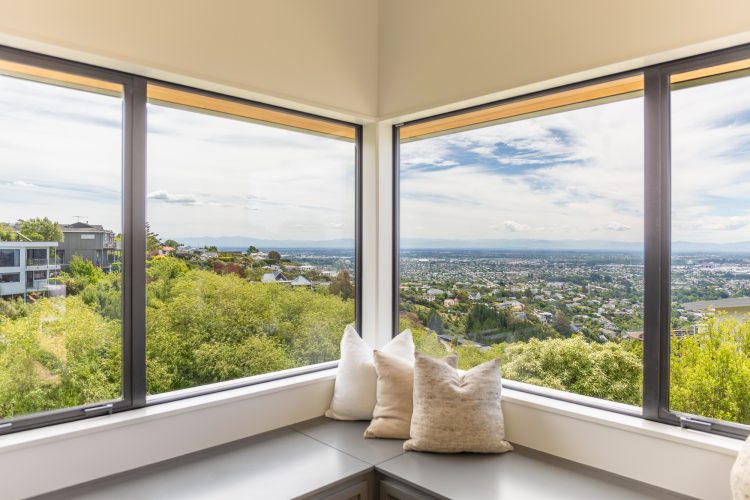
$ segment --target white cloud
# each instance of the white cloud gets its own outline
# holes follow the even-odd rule
[[[163,201],[167,203],[171,203],[187,205],[194,205],[198,203],[198,199],[194,196],[183,194],[172,194],[165,190],[159,190],[148,194],[148,199],[155,200]]]
[[[503,222],[503,226],[507,231],[512,232],[516,232],[529,230],[530,226],[513,221],[508,220]]]

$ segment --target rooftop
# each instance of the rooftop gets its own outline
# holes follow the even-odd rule
[[[750,297],[741,297],[739,298],[718,299],[714,300],[700,301],[685,303],[681,306],[686,310],[691,311],[705,311],[709,309],[729,309],[750,307]]]

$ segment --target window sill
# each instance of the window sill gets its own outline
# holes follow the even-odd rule
[[[23,448],[45,444],[123,427],[175,416],[188,412],[198,411],[288,390],[335,379],[336,369],[331,368],[313,372],[230,389],[226,389],[217,384],[216,392],[188,397],[190,389],[180,391],[180,399],[163,402],[159,399],[169,397],[172,393],[156,396],[148,403],[154,403],[146,407],[137,409],[19,432],[0,437],[0,454]]]
[[[743,445],[742,440],[721,436],[648,420],[638,416],[629,415],[619,412],[596,408],[585,405],[521,391],[516,389],[504,388],[503,393],[504,406],[511,405],[517,405],[543,412],[555,414],[598,425],[639,434],[648,437],[673,442],[677,444],[698,448],[735,457]],[[626,406],[613,403],[614,406]]]

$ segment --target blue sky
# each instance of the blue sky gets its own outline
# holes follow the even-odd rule
[[[629,241],[643,241],[643,98],[636,98],[405,143],[401,148],[401,235],[406,238],[455,239],[563,239]],[[672,93],[673,232],[673,240],[721,243],[750,240],[750,77],[679,90]]]
[[[303,239],[322,240],[354,237],[354,145],[348,142],[236,120],[149,105],[147,216],[154,231],[165,237],[244,236],[266,239]],[[122,99],[0,76],[0,222],[47,216],[63,224],[82,219],[120,232],[122,225],[121,121]]]

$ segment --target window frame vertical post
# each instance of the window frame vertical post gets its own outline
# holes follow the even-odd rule
[[[671,223],[670,219],[671,193],[670,164],[670,86],[668,73],[658,67],[645,70],[644,111],[644,148],[645,154],[644,169],[644,317],[643,362],[643,417],[653,421],[674,420],[669,414],[669,350],[671,310]]]

